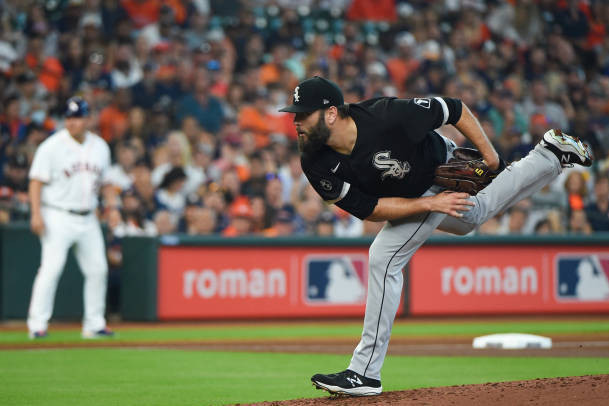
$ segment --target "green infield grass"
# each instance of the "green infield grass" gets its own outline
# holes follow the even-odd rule
[[[162,328],[149,328],[145,326],[119,327],[114,341],[207,341],[254,340],[329,339],[336,338],[357,339],[361,334],[362,324],[360,320],[351,322],[323,323],[274,324],[270,323],[238,325],[202,325],[173,327],[169,325]],[[546,320],[478,322],[474,321],[441,321],[435,322],[431,321],[419,322],[413,321],[403,322],[397,321],[393,329],[392,338],[427,337],[461,337],[465,338],[481,335],[497,333],[523,333],[558,336],[569,334],[609,334],[609,321],[593,320],[579,320],[557,321]],[[0,348],[4,345],[31,345],[25,330],[0,330]],[[50,343],[81,341],[79,329],[54,329],[51,323],[50,336],[43,341]]]
[[[308,378],[315,372],[334,372],[344,369],[350,358],[345,355],[296,354],[136,349],[68,349],[46,350],[1,351],[0,356],[0,405],[88,406],[139,405],[153,406],[216,405],[301,398],[324,397],[324,393],[313,389]],[[411,388],[505,381],[550,377],[609,373],[609,359],[605,358],[457,357],[415,357],[389,356],[385,363],[382,383],[386,392]]]

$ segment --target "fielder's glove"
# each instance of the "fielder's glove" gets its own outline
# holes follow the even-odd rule
[[[484,162],[482,156],[479,151],[469,148],[456,148],[453,153],[454,157],[450,159],[447,163],[439,165],[435,171],[434,184],[441,186],[449,190],[460,192],[466,192],[473,196],[489,185],[492,181],[506,166],[504,161],[500,158],[500,164],[498,169],[494,171],[489,168]]]

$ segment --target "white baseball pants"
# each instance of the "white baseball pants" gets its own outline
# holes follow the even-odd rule
[[[73,244],[75,256],[84,278],[84,304],[83,331],[95,332],[105,328],[106,322],[104,317],[108,268],[106,259],[105,246],[103,237],[99,223],[94,213],[84,216],[72,214],[61,210],[48,207],[42,207],[42,214],[45,225],[45,234],[40,238],[42,247],[41,264],[34,281],[27,323],[29,331],[33,332],[47,330],[49,320],[52,315],[57,285],[65,264],[68,251]]]

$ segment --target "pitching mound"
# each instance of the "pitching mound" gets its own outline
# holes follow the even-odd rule
[[[566,377],[521,381],[429,388],[404,391],[386,392],[379,396],[358,398],[350,397],[333,397],[309,399],[303,399],[257,403],[256,405],[279,406],[330,405],[334,406],[349,405],[393,405],[476,406],[485,406],[542,405],[553,406],[558,405],[597,406],[606,405],[609,398],[609,375]]]

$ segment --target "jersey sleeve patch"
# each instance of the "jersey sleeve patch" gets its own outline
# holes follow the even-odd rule
[[[347,182],[343,182],[343,185],[341,191],[339,195],[336,199],[328,200],[324,201],[328,204],[334,204],[338,202],[344,198],[347,194],[349,191],[351,185]]]
[[[413,100],[415,104],[421,107],[428,109],[430,109],[431,105],[431,100],[428,98],[414,98]]]

